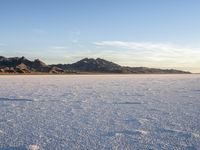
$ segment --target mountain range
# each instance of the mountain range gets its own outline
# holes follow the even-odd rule
[[[3,74],[24,74],[41,73],[56,74],[81,73],[111,73],[132,74],[187,74],[191,72],[188,72],[179,70],[171,69],[159,69],[155,68],[139,67],[134,67],[122,66],[112,62],[99,58],[95,59],[91,58],[85,58],[77,62],[70,64],[56,64],[48,65],[42,61],[38,59],[36,59],[33,61],[29,60],[24,57],[12,57],[8,58],[1,56],[0,57],[0,73]]]

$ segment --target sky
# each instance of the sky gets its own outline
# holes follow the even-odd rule
[[[20,56],[24,56],[30,59],[34,59],[38,58],[44,61],[48,64],[63,63],[72,63],[85,57],[92,58],[103,58],[125,66],[141,66],[161,68],[171,68],[185,70],[193,72],[200,72],[200,1],[198,0],[0,0],[0,54],[7,57]]]

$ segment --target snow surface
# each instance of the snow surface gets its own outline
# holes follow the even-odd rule
[[[39,76],[0,76],[0,150],[9,150],[37,148],[50,150],[73,149],[160,149],[193,150],[200,149],[200,75],[62,75],[43,75]]]

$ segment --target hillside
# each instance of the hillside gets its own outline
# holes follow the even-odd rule
[[[0,73],[24,74],[24,73],[28,74],[35,73],[47,73],[56,74],[77,73],[115,73],[142,74],[182,74],[191,73],[184,71],[171,69],[169,70],[165,69],[161,69],[142,67],[127,67],[121,66],[115,63],[99,58],[95,59],[91,58],[85,58],[77,62],[70,64],[60,64],[48,65],[42,61],[38,59],[36,59],[33,61],[29,60],[24,57],[12,57],[8,58],[1,56],[0,57]]]

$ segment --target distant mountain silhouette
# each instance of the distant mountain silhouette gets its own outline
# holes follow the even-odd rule
[[[107,61],[103,59],[98,58],[96,59],[90,58],[92,59],[86,58],[83,59],[77,62],[72,64],[62,65],[63,64],[54,65],[52,66],[56,66],[64,70],[68,70],[78,72],[97,72],[108,73],[106,72],[111,73],[121,73],[122,71],[122,67],[119,65],[109,61]]]
[[[38,59],[31,61],[27,59],[24,57],[14,57],[8,58],[1,56],[0,57],[0,73],[50,73],[54,74],[75,73],[113,73],[144,74],[184,74],[189,73],[191,72],[179,71],[181,70],[167,69],[161,69],[142,67],[127,67],[121,66],[115,63],[99,58],[95,59],[91,58],[85,58],[77,62],[70,64],[64,64],[48,65]]]

